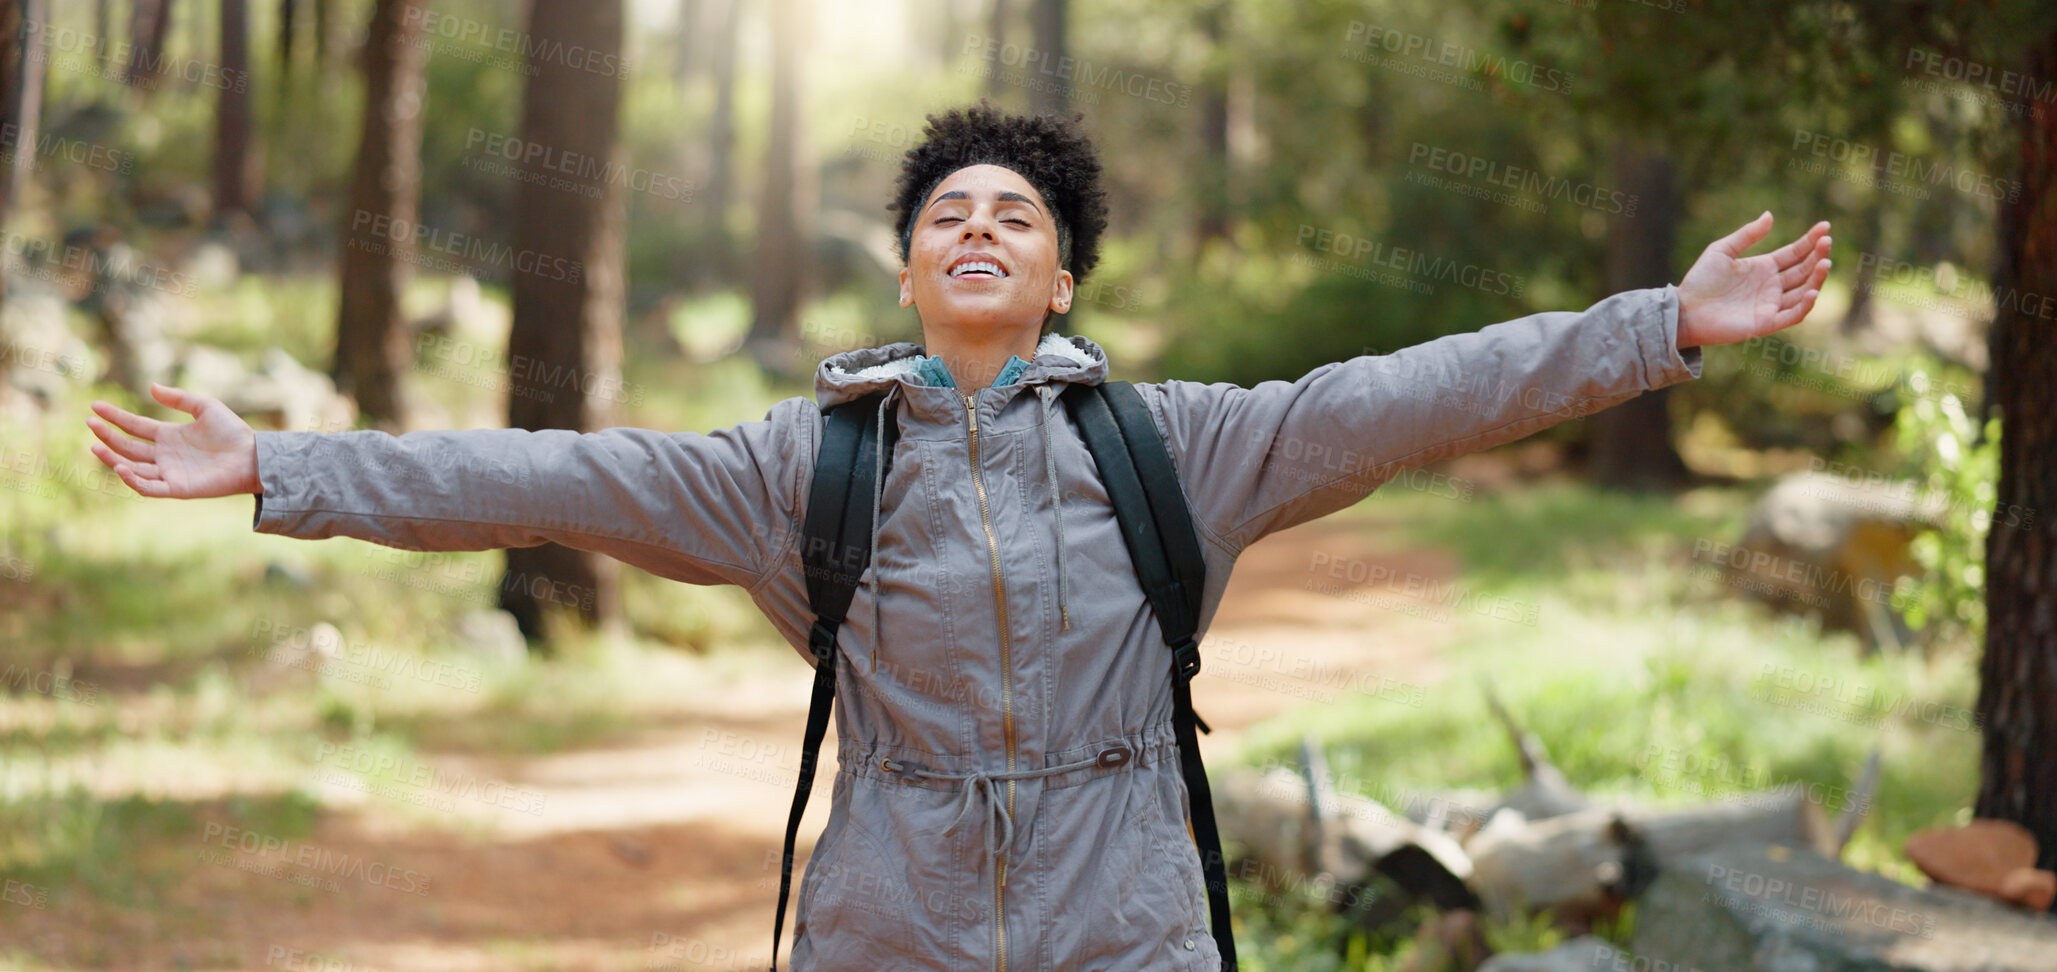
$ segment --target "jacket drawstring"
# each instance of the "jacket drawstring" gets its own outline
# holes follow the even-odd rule
[[[1056,391],[1049,383],[1036,386],[1036,392],[1043,406],[1038,413],[1038,423],[1045,453],[1045,470],[1055,517],[1056,551],[1058,575],[1058,600],[1062,630],[1069,631],[1068,610],[1068,577],[1063,508],[1048,416],[1052,408]]]
[[[866,567],[865,576],[871,597],[872,617],[871,634],[873,649],[871,656],[871,671],[876,674],[879,654],[884,642],[880,629],[881,617],[877,560],[886,455],[888,448],[884,425],[899,387],[896,383],[889,387],[877,413],[874,482],[871,513],[871,559]]]
[[[1073,762],[1029,770],[1002,772],[939,773],[895,765],[887,761],[889,771],[906,773],[911,779],[961,783],[962,799],[957,813],[943,832],[946,836],[955,834],[970,813],[979,796],[984,795],[990,815],[985,841],[988,858],[996,858],[1010,851],[1015,831],[1012,815],[998,793],[998,783],[1045,778],[1100,766],[1120,765],[1108,762],[1105,753]]]

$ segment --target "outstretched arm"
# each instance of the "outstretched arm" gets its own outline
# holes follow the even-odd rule
[[[795,533],[803,479],[811,467],[820,418],[814,404],[798,398],[778,403],[765,421],[744,423],[706,435],[621,428],[586,434],[566,430],[385,433],[254,432],[217,400],[161,387],[157,399],[196,416],[191,423],[162,422],[96,402],[94,453],[142,496],[191,498],[259,493],[258,531],[311,539],[346,536],[413,550],[459,551],[531,546],[549,541],[601,553],[674,580],[754,586],[780,562]]]
[[[1269,533],[1345,508],[1397,476],[1443,458],[1499,445],[1700,374],[1701,346],[1743,341],[1796,324],[1813,307],[1828,269],[1828,224],[1822,222],[1785,247],[1758,257],[1741,256],[1771,230],[1768,213],[1706,248],[1679,286],[1617,293],[1582,312],[1546,312],[1419,344],[1388,355],[1363,356],[1319,367],[1295,382],[1267,381],[1250,388],[1176,381],[1145,387],[1168,437],[1196,517],[1215,542],[1233,553]],[[1414,484],[1437,495],[1456,495],[1458,485],[1415,478]]]

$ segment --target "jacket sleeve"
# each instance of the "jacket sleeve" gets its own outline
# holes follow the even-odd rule
[[[676,581],[753,587],[766,576],[796,535],[803,485],[814,458],[820,413],[810,401],[796,397],[776,404],[765,419],[706,434],[619,428],[596,432],[500,430],[407,433],[398,437],[374,430],[340,433],[258,432],[257,445],[260,484],[255,529],[308,540],[344,536],[414,550],[459,551],[531,546],[551,542],[603,554]]]
[[[1678,302],[1675,287],[1614,294],[1583,312],[1544,312],[1497,324],[1474,333],[1450,335],[1387,355],[1359,357],[1319,367],[1295,382],[1269,381],[1252,387],[1167,380],[1152,396],[1195,516],[1210,539],[1233,555],[1265,535],[1348,507],[1397,475],[1436,460],[1513,441],[1564,420],[1591,414],[1648,391],[1700,377],[1701,349],[1676,349]]]

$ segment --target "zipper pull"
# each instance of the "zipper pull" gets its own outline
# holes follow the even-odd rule
[[[972,397],[966,395],[963,399],[967,412],[969,427],[969,432],[974,435],[977,432],[975,403]]]

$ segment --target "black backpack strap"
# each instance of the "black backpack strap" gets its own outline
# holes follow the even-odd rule
[[[798,832],[812,787],[820,749],[830,717],[836,689],[838,656],[835,640],[871,554],[872,507],[879,442],[876,421],[882,395],[876,393],[828,410],[805,519],[802,553],[811,610],[816,616],[809,633],[809,648],[817,662],[794,799],[785,833],[772,955],[772,972],[776,972],[779,942],[785,920]],[[889,458],[898,425],[889,411],[884,449]]]
[[[1073,384],[1064,393],[1065,402],[1098,467],[1141,584],[1172,653],[1173,718],[1182,772],[1191,802],[1193,832],[1202,861],[1209,902],[1210,920],[1225,971],[1238,967],[1231,928],[1225,862],[1196,731],[1208,730],[1193,710],[1189,682],[1201,667],[1196,635],[1205,581],[1205,565],[1199,540],[1168,450],[1139,392],[1127,382],[1108,382],[1095,386]]]

